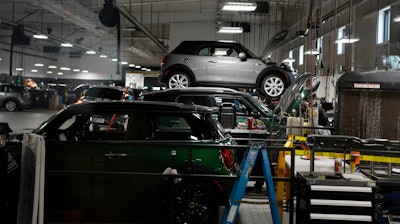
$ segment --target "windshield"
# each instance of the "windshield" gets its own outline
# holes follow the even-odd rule
[[[240,47],[246,54],[248,58],[258,58],[255,54],[248,49],[242,45],[238,43],[238,47],[239,45]]]
[[[273,115],[273,111],[265,105],[266,104],[261,103],[253,97],[249,97],[250,101],[252,101],[253,105],[255,105],[261,112],[262,110],[262,113],[268,117],[272,117]]]

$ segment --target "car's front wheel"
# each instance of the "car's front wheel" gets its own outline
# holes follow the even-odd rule
[[[18,106],[17,102],[14,100],[9,100],[4,103],[4,108],[8,111],[12,112],[17,110]]]
[[[188,75],[186,73],[182,72],[175,72],[169,77],[168,82],[168,88],[186,88],[190,86],[191,86],[190,79]]]
[[[205,223],[210,224],[217,222],[218,216],[218,208],[219,210],[217,199],[218,195],[215,191],[209,184],[197,181],[183,181],[175,185],[175,196],[173,214],[175,219],[174,223],[180,223],[203,224]]]
[[[283,79],[279,76],[274,74],[269,74],[271,75],[267,75],[263,80],[261,86],[261,91],[264,96],[270,99],[277,98],[279,98],[283,93],[285,89],[285,84]]]

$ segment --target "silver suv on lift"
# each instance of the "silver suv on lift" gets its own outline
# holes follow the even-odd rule
[[[161,64],[161,69],[158,78],[159,82],[167,85],[167,88],[184,88],[194,86],[214,86],[236,88],[254,88],[259,91],[262,95],[269,99],[275,99],[280,97],[288,86],[296,79],[297,74],[288,64],[284,63],[279,64],[268,62],[264,56],[263,59],[256,56],[249,50],[239,43],[212,41],[183,41],[169,54],[164,57]]]

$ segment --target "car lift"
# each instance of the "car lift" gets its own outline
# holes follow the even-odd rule
[[[276,197],[275,189],[266,147],[265,144],[259,143],[252,143],[249,148],[244,157],[240,166],[240,172],[238,177],[234,184],[232,191],[229,198],[229,203],[226,207],[220,223],[223,224],[234,224],[238,213],[240,204],[244,195],[247,185],[250,176],[259,151],[261,151],[262,155],[261,160],[263,173],[267,186],[270,207],[272,215],[273,224],[281,224],[280,216],[278,210],[278,205]]]

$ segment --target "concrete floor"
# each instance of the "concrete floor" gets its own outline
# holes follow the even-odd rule
[[[51,116],[59,112],[55,110],[35,109],[29,109],[22,111],[14,112],[0,111],[0,122],[7,122],[9,126],[13,131],[13,133],[22,133],[29,132],[34,129],[38,127]],[[245,203],[242,203],[239,208],[239,215],[237,219],[237,223],[244,224],[273,224],[272,218],[268,204],[259,204],[259,202],[264,202],[268,200],[266,195],[261,194],[257,194],[257,196],[246,199],[246,201],[250,201],[253,202],[249,204]],[[289,223],[289,213],[285,212],[284,211],[283,220],[281,223]],[[251,194],[253,182],[248,183],[248,188]],[[264,185],[263,192],[266,190]],[[222,208],[222,214],[224,209]]]

